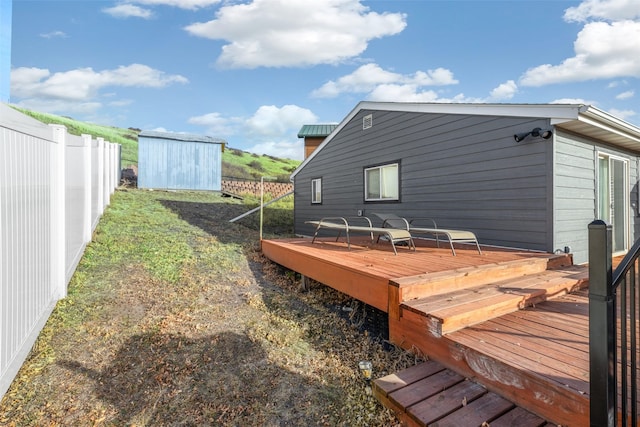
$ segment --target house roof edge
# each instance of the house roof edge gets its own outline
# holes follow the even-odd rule
[[[538,117],[550,119],[551,124],[558,125],[569,122],[580,122],[600,128],[632,140],[640,144],[640,127],[631,124],[591,105],[581,104],[501,104],[479,103],[417,103],[395,102],[361,101],[351,111],[338,125],[316,150],[300,164],[291,175],[291,181],[335,136],[352,118],[362,110],[385,111],[396,111],[426,113],[488,115],[496,115],[510,117]]]

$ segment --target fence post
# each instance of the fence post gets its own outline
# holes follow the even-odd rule
[[[122,177],[122,160],[121,156],[122,156],[121,152],[122,148],[121,144],[116,144],[116,188],[119,187]]]
[[[98,216],[101,216],[104,212],[105,203],[104,202],[104,139],[98,136],[97,141],[98,162],[97,163],[98,169],[95,173],[98,181],[97,187],[98,195],[97,193],[98,209]]]
[[[51,276],[52,295],[59,300],[66,296],[66,134],[67,136],[66,127],[62,125],[50,124],[52,132],[52,143],[51,169],[52,173],[51,186]]]
[[[84,178],[83,176],[84,194],[83,235],[83,241],[85,244],[91,242],[92,232],[92,151],[92,136],[87,134],[82,134],[83,146]]]
[[[110,196],[111,168],[110,170],[111,161],[110,144],[108,141],[104,141],[103,150],[104,150],[103,155],[103,200],[102,202],[105,209],[110,203]]]
[[[616,426],[616,399],[616,326],[615,297],[612,287],[612,226],[601,220],[596,220],[589,224],[589,341],[590,355],[589,359],[590,369],[590,426]]]

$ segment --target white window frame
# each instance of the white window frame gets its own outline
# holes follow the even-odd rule
[[[316,178],[311,180],[311,203],[314,204],[321,204],[322,202],[322,178]]]
[[[600,167],[600,159],[608,161],[609,175],[611,172],[611,160],[620,161],[623,165],[623,189],[628,189],[630,180],[630,159],[607,152],[598,150],[596,153],[597,164],[596,173],[596,213],[598,218],[604,218],[604,213],[602,212],[601,201],[602,196],[600,191],[601,187]],[[618,252],[614,251],[614,254],[618,254],[623,253],[629,249],[631,220],[629,213],[629,209],[630,203],[628,190],[624,190],[623,212],[617,212],[622,214],[624,223],[623,232],[623,241],[622,245],[624,249]]]
[[[397,162],[371,167],[364,168],[364,198],[366,202],[375,201],[398,201],[400,198],[400,166],[398,162]],[[369,189],[369,173],[373,171],[378,171],[379,181],[378,183],[379,197],[371,197]],[[395,169],[395,188],[392,188],[391,194],[385,190],[390,190],[389,184],[393,185],[393,183],[385,183],[383,178],[394,171]]]

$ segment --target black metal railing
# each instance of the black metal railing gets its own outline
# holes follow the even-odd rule
[[[590,426],[638,426],[637,392],[638,384],[637,367],[638,341],[638,309],[640,261],[640,240],[638,240],[613,272],[612,265],[612,226],[598,219],[589,225],[589,336],[590,358]]]

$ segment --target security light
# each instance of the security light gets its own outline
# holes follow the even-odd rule
[[[550,129],[534,128],[532,131],[528,132],[514,134],[514,139],[516,142],[520,142],[524,140],[527,136],[531,135],[533,137],[539,137],[545,140],[551,138],[552,134],[552,130]]]
[[[550,129],[546,129],[536,128],[531,131],[531,135],[534,137],[540,137],[544,139],[548,139],[552,136],[552,132]]]
[[[531,134],[531,132],[527,132],[523,133],[519,133],[514,135],[514,138],[516,142],[520,142],[526,138],[527,136]]]

